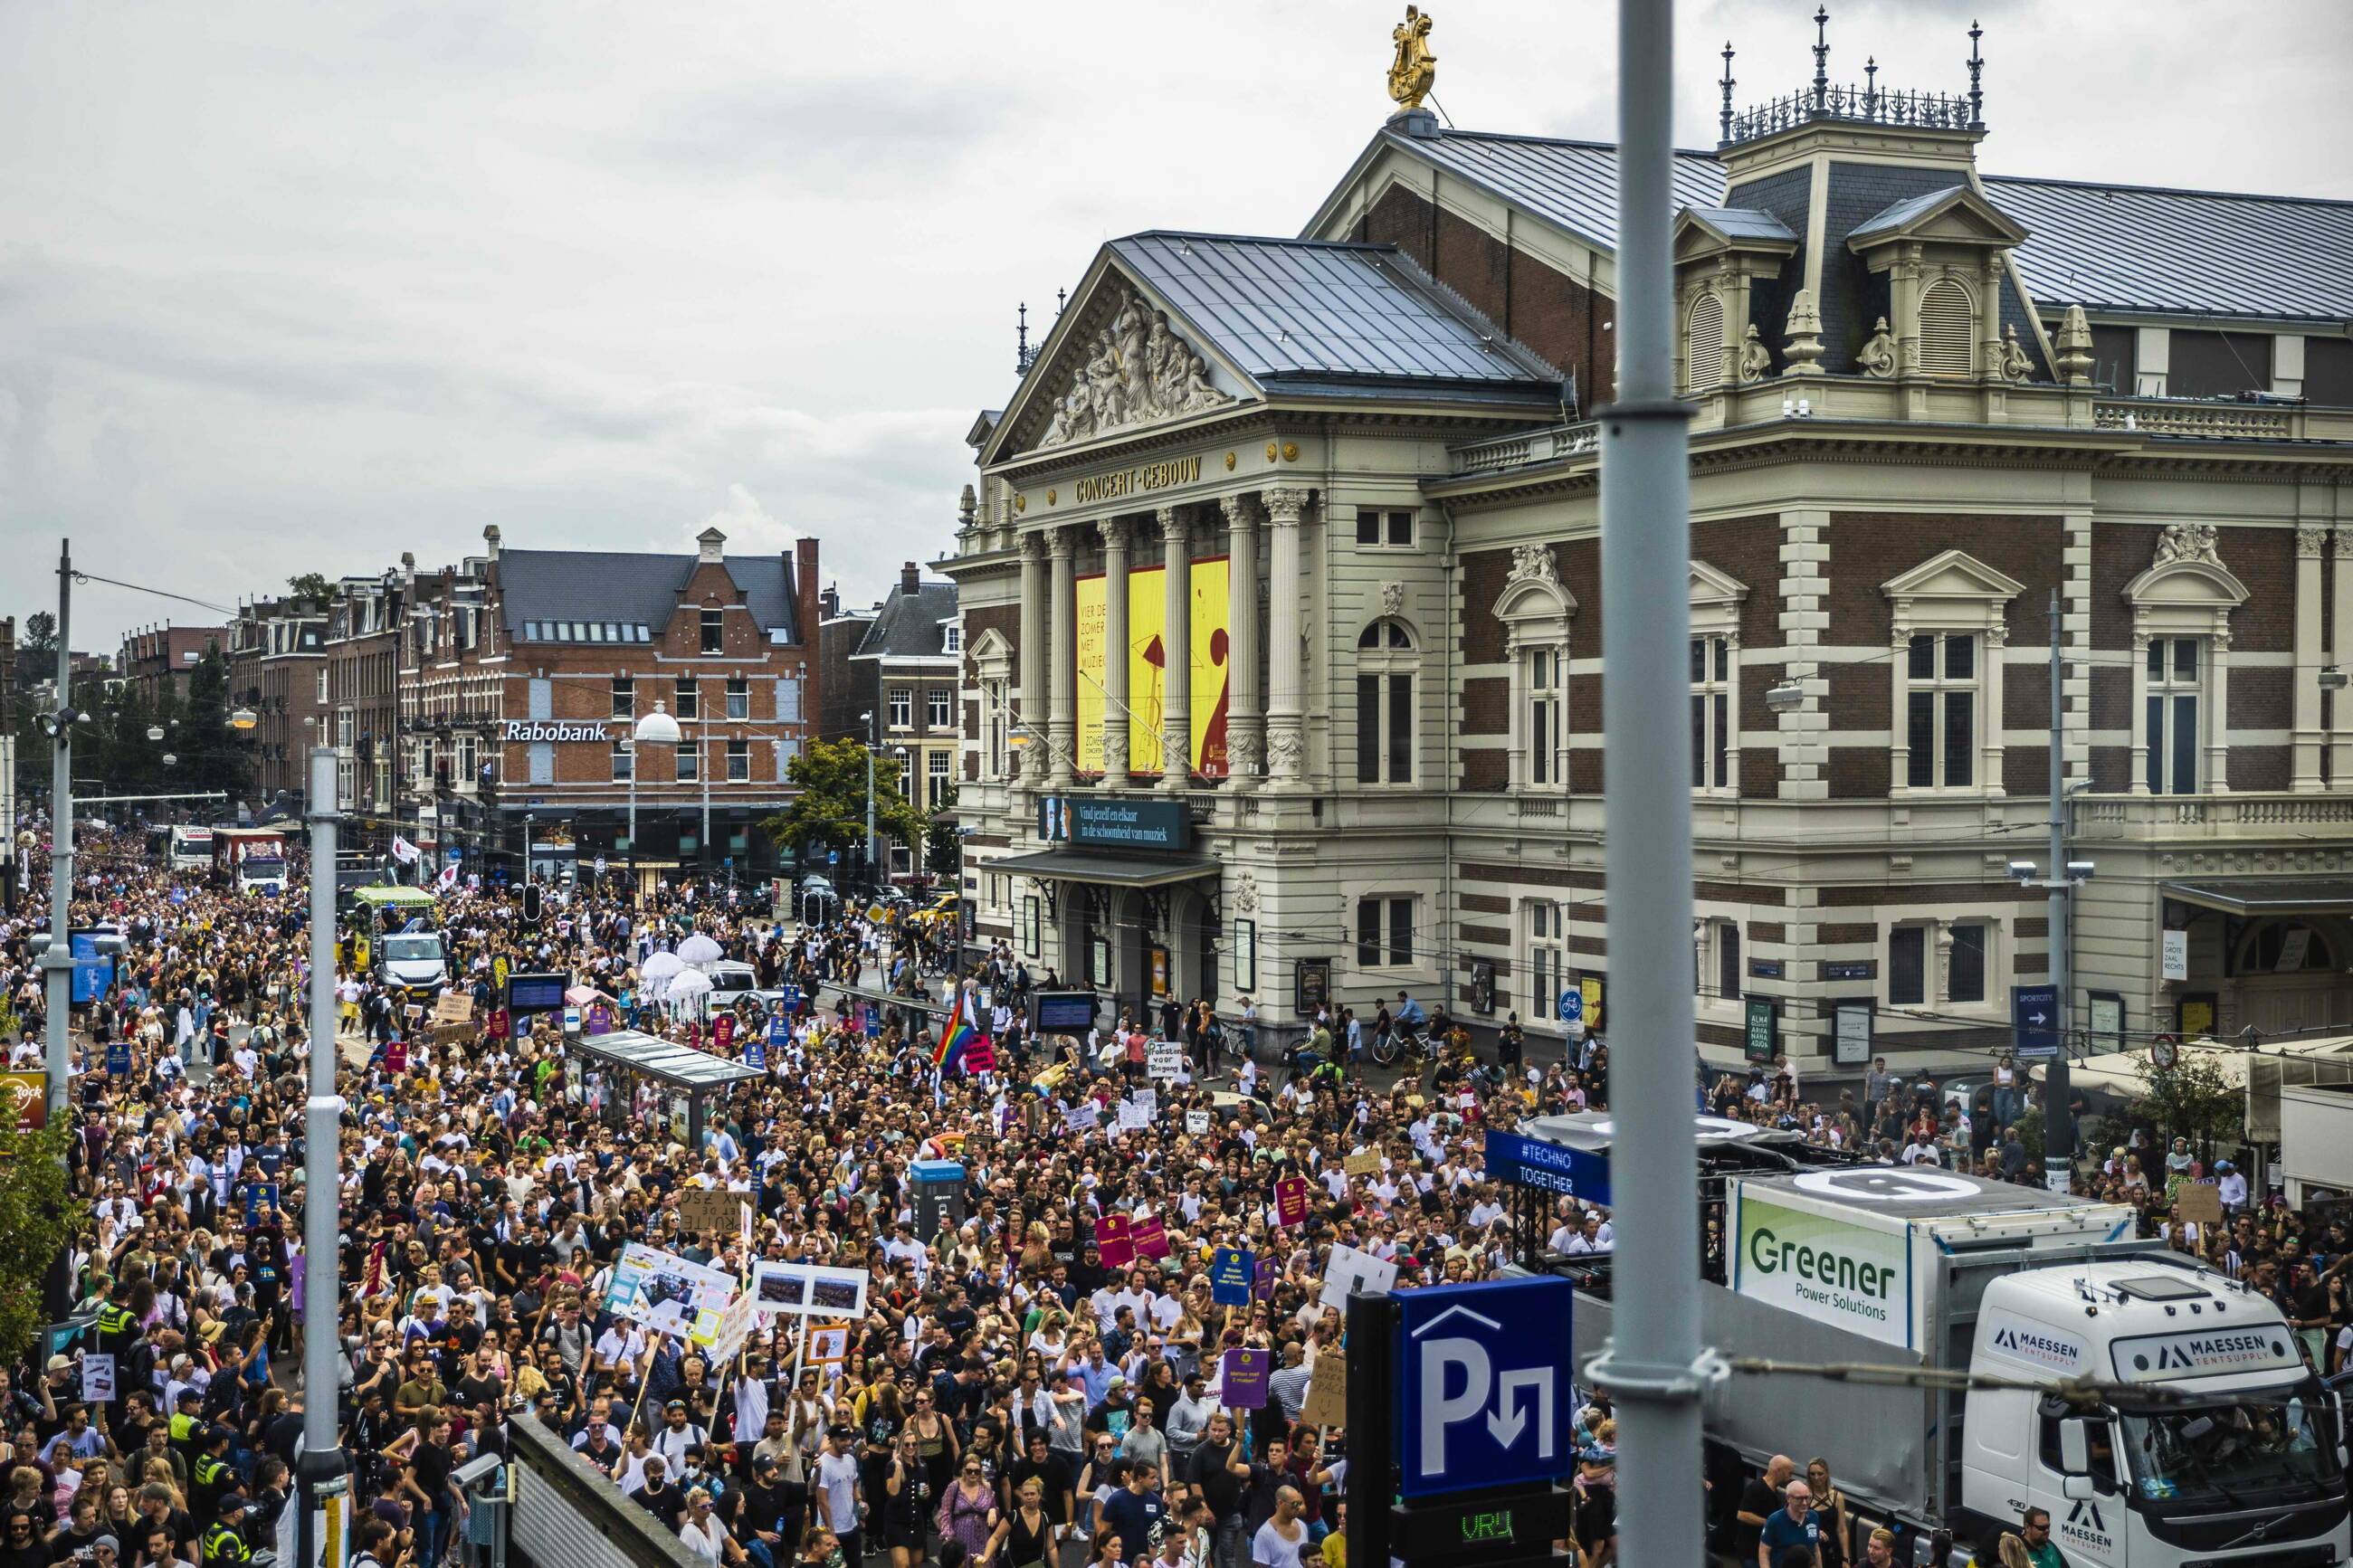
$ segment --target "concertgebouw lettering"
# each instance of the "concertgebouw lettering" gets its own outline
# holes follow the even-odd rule
[[[1157,462],[1078,479],[1073,486],[1072,500],[1082,505],[1192,482],[1200,477],[1201,458],[1197,456]]]

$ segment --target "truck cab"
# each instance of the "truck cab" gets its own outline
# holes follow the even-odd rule
[[[2132,1387],[2088,1407],[2021,1390],[1973,1392],[1965,1433],[1964,1529],[1989,1542],[2031,1506],[2050,1510],[2052,1541],[2070,1561],[2105,1564],[2341,1562],[2348,1512],[2340,1412],[2305,1361],[2291,1328],[2270,1300],[2217,1274],[2160,1253],[2013,1273],[1989,1282],[1978,1307],[1971,1373],[2033,1381],[2073,1376]]]

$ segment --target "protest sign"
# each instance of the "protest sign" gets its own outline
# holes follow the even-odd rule
[[[1219,1247],[1214,1250],[1209,1269],[1213,1305],[1246,1306],[1250,1300],[1255,1274],[1255,1259],[1251,1251],[1231,1247]]]
[[[1346,1366],[1345,1355],[1331,1349],[1317,1356],[1312,1369],[1310,1384],[1300,1416],[1304,1423],[1321,1426],[1342,1426],[1346,1421]]]
[[[1169,1256],[1170,1248],[1164,1221],[1156,1216],[1135,1222],[1133,1226],[1131,1235],[1135,1253],[1142,1258],[1164,1258]]]
[[[1320,1302],[1345,1312],[1350,1294],[1388,1295],[1393,1292],[1398,1266],[1376,1255],[1341,1245],[1334,1245],[1327,1258]]]
[[[1268,1396],[1268,1383],[1271,1370],[1271,1352],[1264,1348],[1234,1348],[1223,1352],[1219,1385],[1219,1402],[1229,1408],[1264,1408]]]
[[[760,1260],[754,1264],[752,1293],[756,1310],[764,1319],[784,1314],[847,1319],[861,1318],[865,1315],[869,1274],[861,1270]]]
[[[714,1019],[712,1025],[713,1047],[722,1054],[731,1050],[738,1021],[733,1012],[721,1012]]]
[[[1278,1224],[1286,1227],[1303,1224],[1308,1215],[1307,1184],[1303,1178],[1293,1176],[1281,1179],[1275,1184]]]
[[[707,1348],[714,1342],[724,1310],[739,1289],[734,1277],[642,1243],[626,1244],[607,1293],[606,1303],[614,1315]]]
[[[2220,1225],[2223,1220],[2218,1185],[2212,1183],[2200,1182],[2183,1182],[2175,1189],[2174,1199],[2179,1218],[2183,1222],[2202,1225]]]
[[[471,1022],[472,1002],[470,994],[454,990],[446,990],[436,998],[433,1016],[436,1024],[466,1024]]]
[[[849,1354],[849,1329],[845,1326],[814,1327],[808,1330],[804,1359],[809,1364],[828,1365],[839,1363],[846,1360]]]
[[[1118,1106],[1116,1125],[1122,1130],[1149,1130],[1152,1119],[1150,1113],[1142,1106],[1131,1100],[1122,1100]]]
[[[1210,1132],[1214,1123],[1213,1112],[1207,1110],[1189,1110],[1185,1112],[1185,1127],[1187,1134],[1196,1137],[1208,1136]]]
[[[82,1399],[90,1404],[111,1404],[117,1398],[117,1377],[116,1358],[112,1353],[85,1352],[80,1366]]]
[[[1184,1062],[1182,1042],[1154,1040],[1146,1047],[1146,1072],[1148,1078],[1156,1080],[1175,1080],[1181,1075]]]
[[[1129,1217],[1124,1215],[1108,1215],[1097,1222],[1095,1231],[1102,1264],[1113,1268],[1124,1267],[1133,1261],[1135,1255]]]
[[[386,1042],[384,1047],[383,1059],[385,1071],[394,1076],[405,1075],[408,1066],[408,1053],[406,1042],[399,1039],[393,1039]]]
[[[715,1233],[735,1229],[740,1224],[740,1211],[748,1194],[725,1188],[712,1189],[688,1188],[680,1193],[679,1208],[683,1225],[689,1232]]]
[[[1350,1176],[1379,1173],[1383,1164],[1383,1156],[1376,1150],[1348,1155],[1343,1163],[1344,1173]]]

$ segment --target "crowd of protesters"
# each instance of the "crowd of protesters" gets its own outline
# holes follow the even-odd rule
[[[1319,1016],[1294,1045],[1261,1039],[1256,1008],[1171,998],[1106,1014],[1087,1035],[1033,1036],[1022,1004],[1060,978],[905,910],[845,910],[805,927],[737,889],[567,889],[531,921],[514,890],[462,879],[421,916],[446,947],[454,1012],[391,987],[340,942],[339,1422],[364,1504],[353,1553],[377,1568],[431,1568],[477,1549],[487,1523],[451,1477],[471,1457],[511,1452],[512,1422],[539,1423],[709,1563],[740,1565],[1145,1568],[1340,1567],[1347,1433],[1314,1399],[1317,1362],[1340,1352],[1342,1321],[1322,1289],[1330,1249],[1346,1246],[1397,1268],[1398,1287],[1491,1277],[1523,1252],[1512,1197],[1482,1170],[1483,1131],[1605,1104],[1608,1047],[1594,1035],[1539,1066],[1514,1017],[1483,1058],[1453,1018],[1407,995]],[[275,1541],[300,1432],[307,931],[300,902],[230,895],[97,831],[81,845],[74,922],[122,932],[112,986],[75,1017],[72,1294],[99,1313],[81,1346],[0,1386],[12,1501],[0,1507],[0,1568],[62,1560],[215,1568]],[[758,1258],[858,1269],[870,1285],[843,1359],[810,1365],[797,1317],[765,1322],[724,1362],[614,1314],[614,1265],[634,1241],[742,1277]],[[2021,1079],[1990,1139],[1904,1079],[1810,1100],[1784,1063],[1701,1079],[1703,1106],[1857,1154],[2032,1177],[2007,1155],[2031,1097]],[[566,1049],[560,1015],[508,1018],[497,974],[559,971],[590,991],[588,1027],[634,1027],[758,1063],[759,1073],[705,1105],[702,1146],[688,1148],[683,1103]],[[2180,1237],[2299,1307],[2290,1316],[2342,1343],[2346,1240],[2243,1195],[2227,1225]],[[1576,1546],[1594,1568],[1614,1550],[1614,1422],[1599,1398],[1577,1411]],[[758,978],[726,1031],[650,962],[699,935]],[[23,922],[0,928],[0,978],[23,1059],[38,1060],[42,999]],[[944,1155],[965,1167],[962,1218],[921,1225],[911,1166]],[[2161,1226],[2169,1163],[2127,1147],[2101,1170]],[[1608,1250],[1608,1216],[1564,1199],[1544,1218],[1552,1252]],[[680,1199],[697,1187],[743,1193],[751,1229],[691,1230]],[[1219,1301],[1208,1264],[1220,1247],[1261,1260],[1245,1302]],[[1157,1219],[1166,1251],[1107,1261],[1120,1218]],[[115,1356],[117,1396],[84,1402],[76,1357]],[[959,1016],[989,1043],[942,1071],[936,1037]],[[1263,1352],[1265,1387],[1226,1386],[1231,1350]],[[1393,1078],[1370,1063],[1400,1038],[1414,1047]]]

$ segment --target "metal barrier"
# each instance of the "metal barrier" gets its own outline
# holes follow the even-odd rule
[[[615,1558],[638,1568],[705,1568],[705,1564],[646,1510],[628,1501],[613,1481],[572,1450],[561,1433],[544,1427],[530,1415],[518,1413],[508,1424],[513,1498],[508,1510],[509,1561],[516,1568],[613,1568]]]

